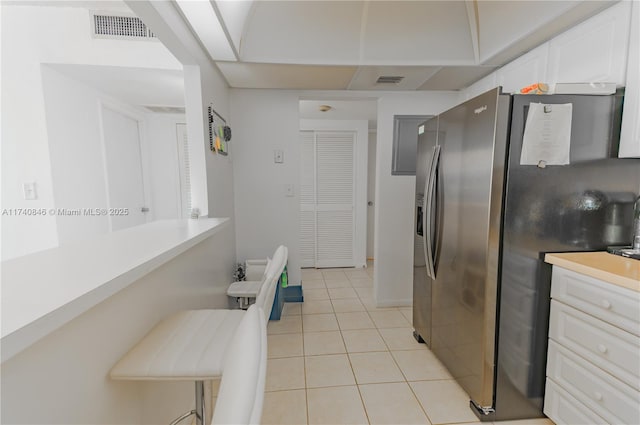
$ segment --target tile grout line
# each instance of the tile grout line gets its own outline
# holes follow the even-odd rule
[[[310,421],[309,412],[309,395],[307,387],[306,366],[306,355],[304,337],[305,333],[304,330],[304,318],[302,314],[302,306],[301,309],[301,317],[300,315],[302,334],[302,343],[303,365],[304,389],[305,400],[306,414],[306,422],[308,425]]]
[[[359,386],[355,371],[353,367],[352,361],[347,349],[346,343],[344,339],[344,336],[340,330],[341,339],[342,338],[345,349],[346,355],[349,362],[355,385],[359,395],[360,399],[365,415],[368,424],[371,423],[364,399]],[[337,316],[336,319],[337,321]]]
[[[408,381],[407,384],[408,385],[411,392],[418,403],[418,404],[425,415],[429,423],[433,425],[433,422],[431,418],[428,414],[425,408],[415,392],[413,387]]]

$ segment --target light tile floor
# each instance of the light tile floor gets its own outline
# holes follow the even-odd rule
[[[446,369],[424,344],[417,343],[412,337],[411,308],[376,308],[372,297],[373,267],[365,269],[303,269],[302,274],[305,303],[286,303],[280,322],[268,322],[268,367],[265,400],[262,424],[455,424],[479,425],[477,419],[468,407],[468,397]],[[498,423],[502,425],[554,425],[551,421],[545,419]]]

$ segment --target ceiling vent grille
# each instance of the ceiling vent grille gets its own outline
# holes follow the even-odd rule
[[[376,84],[397,84],[401,82],[404,78],[403,76],[381,76],[377,78]]]
[[[95,38],[130,39],[156,39],[155,35],[148,28],[139,18],[134,16],[114,15],[108,15],[96,13],[92,15],[93,21],[93,35]]]

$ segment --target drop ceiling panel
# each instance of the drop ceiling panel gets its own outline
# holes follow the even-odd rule
[[[487,75],[497,68],[493,67],[474,66],[451,66],[444,67],[431,77],[418,89],[421,90],[460,90],[470,85],[476,81]]]
[[[325,66],[247,63],[229,62],[217,62],[218,67],[224,75],[231,87],[238,88],[290,89],[342,90],[346,89],[357,68],[346,66]]]
[[[382,64],[411,65],[474,64],[474,55],[466,8],[464,1],[368,1],[368,12],[364,32],[363,58],[361,64]]]
[[[249,62],[315,64],[356,64],[359,56],[360,26],[364,2],[358,1],[332,2],[310,1],[260,1],[255,3],[254,10],[247,22],[246,32],[240,51],[241,60]]]
[[[438,71],[441,67],[417,66],[361,66],[358,70],[353,79],[349,85],[349,89],[356,90],[414,90],[421,86],[425,81]],[[376,83],[377,79],[382,76],[399,76],[404,77],[398,84],[386,84]]]

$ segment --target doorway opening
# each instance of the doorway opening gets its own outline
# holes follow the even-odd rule
[[[325,100],[300,100],[300,130],[299,137],[301,157],[300,164],[300,230],[299,235],[301,264],[303,268],[366,267],[368,259],[373,260],[373,236],[375,181],[375,131],[377,124],[377,99],[345,100]]]

